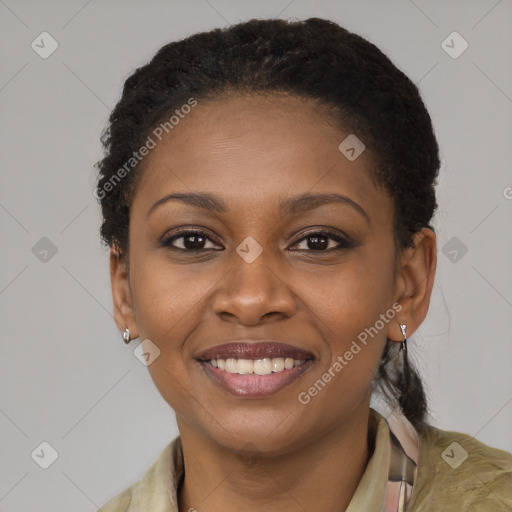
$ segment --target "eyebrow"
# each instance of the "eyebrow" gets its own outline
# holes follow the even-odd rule
[[[282,202],[280,206],[281,215],[294,214],[310,211],[326,204],[336,203],[350,206],[365,218],[368,223],[370,223],[370,218],[364,209],[357,203],[348,197],[337,193],[325,193],[315,194],[308,193],[289,198]],[[173,193],[163,197],[153,204],[146,215],[148,216],[159,206],[172,200],[178,200],[185,204],[207,210],[212,212],[223,213],[228,211],[226,204],[223,200],[208,193]]]

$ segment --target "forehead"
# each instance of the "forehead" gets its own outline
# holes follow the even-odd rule
[[[132,208],[150,208],[152,204],[163,196],[175,192],[207,191],[224,199],[228,206],[238,211],[251,208],[269,208],[280,203],[286,197],[307,193],[334,192],[349,196],[352,200],[379,208],[389,207],[387,195],[375,186],[370,173],[373,162],[368,150],[351,162],[339,151],[338,146],[350,134],[337,126],[325,105],[286,94],[260,95],[233,94],[206,101],[198,100],[198,105],[180,119],[179,123],[161,137],[142,163],[141,176]]]

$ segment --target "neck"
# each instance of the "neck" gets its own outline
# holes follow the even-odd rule
[[[276,457],[246,457],[234,452],[191,429],[178,419],[186,470],[183,483],[178,492],[179,511],[204,510],[215,512],[230,510],[245,512],[260,510],[285,512],[301,510],[314,510],[320,512],[345,511],[349,504],[363,474],[370,456],[368,437],[369,408],[356,412],[341,425],[298,450]]]

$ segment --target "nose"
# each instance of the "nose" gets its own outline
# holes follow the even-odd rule
[[[294,295],[287,284],[286,277],[264,250],[254,261],[248,262],[233,250],[229,263],[230,268],[218,284],[218,288],[214,294],[213,301],[213,307],[216,314],[225,320],[246,325],[256,325],[271,319],[276,320],[289,318],[294,314],[296,307]]]

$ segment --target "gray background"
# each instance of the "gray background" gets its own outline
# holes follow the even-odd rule
[[[510,64],[512,5],[511,0],[431,1],[334,1],[278,0],[254,2],[229,0],[155,1],[30,1],[0,0],[0,68],[1,152],[0,223],[2,238],[0,274],[1,347],[0,368],[0,461],[0,511],[92,511],[139,478],[177,432],[173,412],[158,394],[145,367],[132,354],[139,340],[125,346],[113,321],[107,255],[99,240],[100,210],[92,194],[95,178],[93,164],[101,157],[100,134],[119,96],[124,79],[136,67],[146,62],[161,45],[194,32],[256,17],[306,18],[312,16],[330,18],[366,37],[388,54],[420,87],[437,132],[443,161],[438,191],[440,207],[435,223],[439,246],[439,264],[429,317],[409,343],[428,386],[434,426],[467,432],[487,444],[512,452],[512,334],[512,171],[512,70]],[[30,45],[43,30],[49,32],[60,46],[48,59],[42,59]],[[440,43],[455,30],[469,43],[469,48],[455,60],[446,53]],[[58,451],[58,459],[45,471],[30,456],[43,440]],[[40,261],[42,238],[48,237],[58,250]]]

